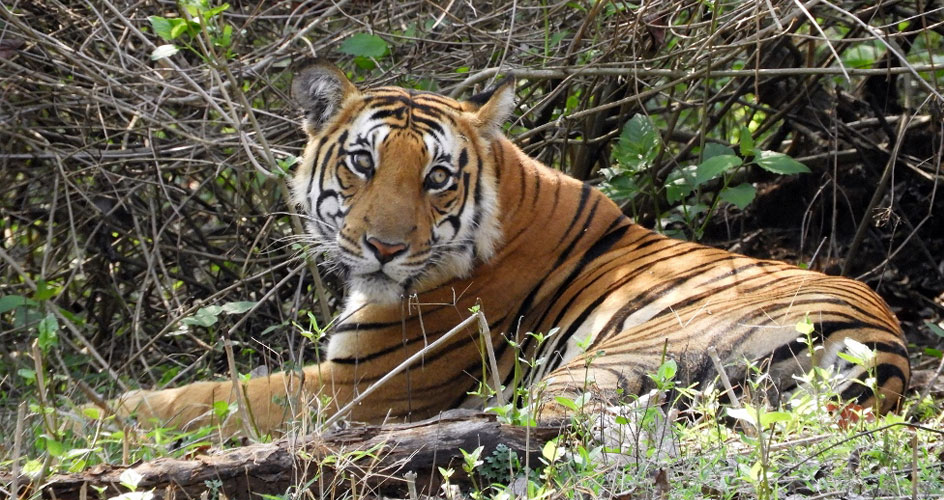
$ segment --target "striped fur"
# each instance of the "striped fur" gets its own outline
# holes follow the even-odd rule
[[[661,236],[633,223],[601,192],[532,160],[500,134],[500,124],[511,110],[512,85],[464,102],[393,87],[359,91],[333,67],[317,66],[298,76],[294,90],[305,111],[309,143],[294,179],[295,202],[305,215],[313,249],[324,254],[347,280],[349,288],[344,312],[329,341],[325,361],[295,373],[279,373],[250,380],[247,390],[255,425],[268,432],[302,410],[285,402],[310,402],[315,394],[332,400],[322,412],[331,413],[468,316],[468,309],[479,302],[488,320],[502,380],[509,385],[517,352],[506,339],[515,339],[529,356],[544,357],[545,398],[582,393],[589,383],[602,399],[647,391],[648,378],[666,355],[678,361],[683,382],[707,382],[716,376],[707,352],[715,348],[733,375],[741,375],[748,361],[763,362],[786,389],[814,362],[822,366],[834,365],[854,377],[864,378],[862,371],[836,356],[850,337],[877,350],[876,368],[882,412],[895,408],[911,374],[900,325],[880,297],[862,283]],[[354,409],[351,418],[362,421],[426,418],[446,409],[474,403],[468,395],[482,380],[483,364],[478,332],[471,330],[444,344]],[[232,398],[229,382],[204,382],[175,389],[127,394],[122,408],[188,425],[207,421],[204,411],[215,400]],[[794,326],[807,315],[814,322],[819,348],[811,360]],[[874,402],[871,392],[849,381],[842,395],[867,406]],[[526,332],[547,332],[558,330],[540,349]]]

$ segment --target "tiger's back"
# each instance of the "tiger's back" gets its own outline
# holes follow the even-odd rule
[[[600,191],[539,164],[502,136],[500,126],[512,111],[513,86],[508,84],[464,102],[393,87],[360,91],[335,68],[319,64],[297,75],[292,92],[302,105],[309,142],[293,181],[296,207],[307,216],[307,228],[314,251],[324,254],[345,278],[348,290],[344,309],[330,339],[324,361],[297,374],[282,372],[251,380],[245,390],[258,427],[270,431],[301,411],[277,402],[295,398],[303,407],[317,396],[332,398],[323,412],[332,413],[469,315],[469,308],[479,304],[488,320],[500,378],[509,387],[519,354],[544,360],[536,373],[546,384],[545,396],[574,395],[589,389],[605,401],[647,390],[648,377],[667,355],[678,362],[683,381],[709,382],[716,374],[707,352],[715,350],[732,375],[742,375],[750,361],[764,365],[785,388],[812,365],[835,366],[855,379],[875,375],[879,396],[850,379],[842,388],[842,396],[886,411],[896,406],[910,375],[904,340],[897,321],[882,300],[862,283],[661,236],[632,223]],[[361,402],[350,414],[354,420],[379,421],[389,417],[415,419],[474,402],[469,398],[484,376],[478,332],[471,328],[432,351]],[[187,425],[205,421],[204,412],[217,399],[233,399],[226,381],[130,395],[122,407]],[[877,352],[870,371],[844,361],[836,354],[847,348],[845,338],[855,339]],[[815,352],[797,339],[796,324],[807,317],[815,326]],[[540,345],[529,332],[548,333],[557,332]]]

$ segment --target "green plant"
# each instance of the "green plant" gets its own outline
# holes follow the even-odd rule
[[[510,385],[513,389],[511,393],[511,400],[502,405],[487,405],[485,411],[495,413],[503,421],[514,425],[529,426],[537,425],[535,412],[537,403],[540,399],[544,384],[535,381],[541,379],[537,375],[543,368],[547,360],[536,357],[535,353],[541,352],[541,348],[548,339],[558,333],[559,328],[553,328],[546,334],[530,332],[525,333],[525,343],[520,343],[510,338],[505,339],[515,353],[515,360]],[[493,395],[494,391],[489,392],[487,385],[482,382],[475,394],[482,397],[485,402]],[[483,381],[485,370],[484,362],[485,357],[483,352]],[[526,345],[530,354],[525,352]]]
[[[647,115],[635,114],[625,125],[613,151],[614,166],[601,170],[606,180],[601,187],[607,195],[619,203],[629,205],[634,213],[638,212],[637,204],[647,198],[660,208],[663,200],[669,204],[667,209],[659,209],[658,228],[673,236],[700,240],[712,215],[723,202],[743,210],[752,202],[756,194],[754,186],[747,182],[734,183],[740,173],[752,165],[779,175],[788,175],[810,172],[807,167],[784,154],[757,148],[749,128],[745,126],[739,127],[736,144],[738,151],[717,142],[706,142],[699,162],[674,166],[662,182],[658,175],[656,161],[666,147],[652,120]],[[681,224],[684,230],[673,228],[674,223]]]
[[[472,483],[475,493],[473,493],[473,498],[481,498],[481,486],[478,481],[476,471],[477,468],[485,462],[480,458],[484,448],[483,446],[477,446],[472,452],[468,452],[463,449],[459,449],[463,457],[462,469],[467,475]]]
[[[342,53],[349,55],[354,56],[354,63],[359,69],[368,71],[375,69],[377,65],[376,61],[389,53],[389,44],[382,38],[374,34],[362,33],[357,33],[345,39],[340,45],[337,50]]]
[[[173,42],[156,47],[150,56],[154,61],[175,55],[182,47],[206,61],[216,59],[207,55],[208,51],[220,49],[224,58],[228,59],[234,56],[232,49],[233,26],[223,21],[222,14],[231,7],[227,2],[213,8],[209,0],[179,0],[179,7],[182,17],[170,17],[152,16],[148,18],[153,32],[166,42]],[[210,46],[202,45],[204,40],[209,41]]]

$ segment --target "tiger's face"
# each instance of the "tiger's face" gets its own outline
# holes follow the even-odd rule
[[[408,295],[468,274],[477,259],[485,261],[492,255],[499,236],[494,166],[488,146],[512,106],[512,85],[506,85],[486,97],[460,102],[430,93],[420,93],[393,87],[359,91],[336,68],[319,64],[296,75],[292,93],[302,106],[309,141],[293,181],[294,198],[306,218],[306,229],[315,247],[344,275],[348,290],[348,306],[366,303],[393,303]]]

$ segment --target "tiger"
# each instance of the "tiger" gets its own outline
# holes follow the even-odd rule
[[[358,89],[339,68],[322,60],[295,74],[291,94],[301,109],[307,144],[291,179],[292,201],[305,223],[305,239],[312,253],[323,257],[344,280],[345,296],[320,363],[241,381],[249,417],[235,416],[217,425],[234,426],[237,418],[251,418],[259,432],[276,432],[307,409],[328,417],[358,398],[345,417],[352,421],[372,423],[426,419],[453,408],[482,407],[482,380],[499,380],[498,392],[513,390],[514,380],[531,379],[542,388],[537,410],[542,420],[568,414],[560,399],[591,394],[596,400],[621,401],[653,389],[652,374],[667,360],[675,360],[680,384],[709,384],[719,373],[709,354],[717,354],[724,372],[743,379],[748,365],[762,366],[787,390],[813,366],[832,367],[846,375],[840,397],[886,412],[899,406],[911,372],[902,328],[884,301],[864,283],[665,236],[634,223],[600,190],[530,158],[501,131],[516,107],[513,77],[462,101],[434,93],[391,86]],[[215,401],[233,402],[238,392],[231,381],[205,381],[170,389],[132,391],[119,399],[119,413],[188,429],[213,421]],[[472,325],[430,350],[429,346],[475,312],[487,319],[487,331]],[[849,349],[850,338],[875,352],[868,366],[840,356]],[[801,321],[812,322],[814,349],[796,331]],[[516,375],[522,359],[538,359],[529,378]],[[394,369],[419,352],[421,358],[396,375]],[[484,363],[483,341],[488,343],[495,363]],[[387,376],[382,389],[368,393],[367,388]]]

